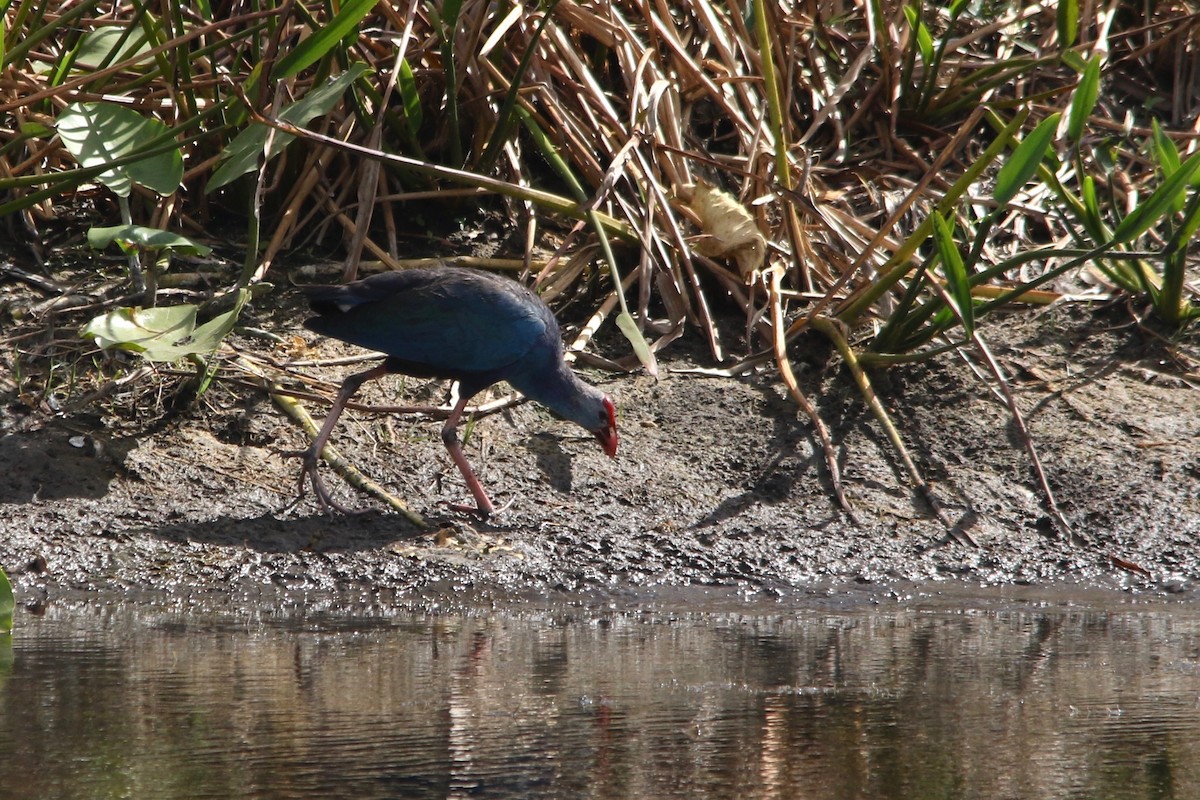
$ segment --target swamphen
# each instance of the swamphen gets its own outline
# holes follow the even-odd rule
[[[478,514],[488,516],[495,509],[464,455],[456,431],[469,399],[484,389],[503,379],[521,393],[593,433],[609,457],[615,457],[618,445],[614,404],[607,395],[580,380],[564,361],[559,327],[550,309],[537,295],[517,282],[488,273],[452,267],[383,273],[343,285],[301,287],[316,315],[303,323],[310,330],[387,354],[381,365],[346,377],[315,441],[300,455],[305,459],[299,483],[302,494],[307,476],[321,505],[337,507],[317,473],[319,458],[346,403],[365,381],[393,373],[458,380],[461,394],[442,430],[442,439],[476,501]]]

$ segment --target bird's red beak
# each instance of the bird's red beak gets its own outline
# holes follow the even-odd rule
[[[604,408],[607,413],[607,424],[594,434],[606,454],[610,457],[616,458],[619,438],[617,431],[615,416],[615,407],[611,399],[606,396],[603,402]]]

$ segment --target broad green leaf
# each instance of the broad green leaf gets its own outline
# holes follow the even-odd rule
[[[994,198],[999,207],[1005,207],[1034,174],[1043,160],[1061,119],[1061,113],[1055,113],[1046,118],[1022,141],[999,171],[994,191]]]
[[[142,152],[155,141],[169,135],[170,129],[160,121],[144,117],[131,109],[111,103],[89,103],[72,103],[58,117],[56,127],[65,147],[83,167],[100,167]],[[110,169],[98,175],[98,180],[119,196],[128,196],[134,182],[165,196],[174,192],[182,182],[183,160],[178,148],[167,152]]]
[[[1077,37],[1079,13],[1078,0],[1062,0],[1058,3],[1056,24],[1059,49],[1066,50],[1073,45]]]
[[[156,362],[172,362],[193,354],[206,354],[215,350],[232,329],[249,295],[248,290],[239,290],[238,302],[231,311],[219,315],[201,326],[195,327],[197,306],[187,305],[147,309],[120,308],[95,318],[81,331],[81,336],[94,339],[102,349],[117,348],[138,353],[148,360]]]
[[[957,245],[954,239],[951,225],[941,213],[935,211],[932,216],[933,222],[933,232],[943,270],[953,299],[958,308],[965,331],[969,336],[973,330],[973,305],[969,280],[966,269]]]
[[[1076,88],[1070,104],[1067,137],[1072,144],[1077,144],[1080,140],[1087,123],[1098,99],[1102,60],[1101,54],[1096,53],[1089,61]]]
[[[657,377],[658,372],[656,359],[638,328],[636,322],[626,310],[617,314],[616,323],[619,329],[630,343],[639,360],[650,375]]]
[[[259,159],[262,155],[271,129],[264,125],[253,123],[238,134],[223,151],[225,162],[213,173],[206,190],[212,192],[256,168]],[[352,65],[349,70],[334,78],[329,79],[324,85],[310,92],[302,99],[290,105],[279,114],[279,118],[298,127],[303,127],[314,118],[328,113],[349,86],[370,68],[361,62]],[[292,135],[276,130],[267,159],[274,158],[294,139]]]
[[[15,598],[11,583],[4,571],[0,568],[0,633],[11,633],[13,626],[13,616],[15,609]]]
[[[113,26],[106,26],[89,31],[84,34],[73,66],[85,70],[95,70],[103,64],[112,65],[140,55],[135,64],[148,62],[153,58],[146,54],[150,51],[145,32],[140,29],[132,32],[127,36],[125,29]]]
[[[1113,234],[1113,241],[1119,244],[1129,242],[1139,236],[1159,221],[1178,201],[1186,192],[1189,183],[1200,168],[1200,151],[1189,157],[1174,174],[1164,180],[1151,196],[1141,203],[1120,222]]]
[[[211,253],[211,248],[194,242],[179,234],[159,229],[135,225],[122,225],[107,227],[96,227],[89,229],[87,236],[89,245],[96,249],[104,249],[115,241],[125,250],[134,249],[158,251],[167,250],[201,256],[205,256]]]
[[[292,77],[321,58],[332,49],[344,38],[357,31],[358,24],[376,4],[377,0],[348,0],[328,23],[319,28],[279,61],[271,78],[278,80]]]
[[[118,348],[141,353],[169,336],[174,341],[185,338],[194,330],[197,306],[189,304],[185,305],[144,309],[124,307],[94,318],[84,328],[81,335],[95,339],[97,345],[103,349]]]

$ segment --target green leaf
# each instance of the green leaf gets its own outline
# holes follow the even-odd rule
[[[1081,198],[1089,229],[1098,240],[1105,238],[1103,218],[1101,214],[1095,180],[1092,175],[1085,175],[1081,187]]]
[[[111,103],[73,103],[58,116],[56,127],[65,147],[83,167],[99,167],[138,154],[170,134],[170,129],[161,121],[144,117],[131,109]],[[128,196],[134,182],[165,196],[174,192],[182,182],[183,160],[178,148],[167,152],[110,169],[98,175],[98,180],[119,196]]]
[[[190,355],[212,353],[232,329],[250,294],[248,290],[239,290],[238,301],[233,309],[196,328],[196,305],[186,305],[148,309],[120,308],[92,319],[81,331],[81,336],[94,339],[102,349],[116,348],[138,353],[148,360],[155,362],[173,362]]]
[[[25,121],[18,124],[18,129],[21,135],[29,138],[42,139],[49,138],[55,134],[55,129],[51,127],[36,121]]]
[[[1085,127],[1098,99],[1102,60],[1101,54],[1096,53],[1089,61],[1076,88],[1070,106],[1067,134],[1069,142],[1076,144],[1080,141]]]
[[[13,617],[15,609],[15,598],[11,583],[4,571],[0,568],[0,633],[11,633],[13,626]]]
[[[1122,220],[1113,234],[1113,241],[1118,244],[1129,242],[1139,236],[1159,221],[1185,194],[1189,183],[1200,168],[1200,151],[1189,157],[1174,174],[1165,179],[1149,198],[1140,204]]]
[[[1164,180],[1168,178],[1180,168],[1180,159],[1178,151],[1173,141],[1165,135],[1158,123],[1157,119],[1153,119],[1152,127],[1151,149]],[[1186,198],[1182,192],[1177,198],[1171,209],[1176,213],[1183,212]]]
[[[415,77],[410,65],[406,59],[401,59],[397,81],[401,95],[406,120],[410,131],[415,135],[420,128],[423,121],[423,114]]]
[[[137,56],[141,56],[135,63],[139,64],[149,62],[153,57],[147,55],[151,49],[148,44],[145,32],[139,29],[126,35],[126,29],[114,26],[106,26],[86,32],[83,36],[73,66],[85,70],[94,70],[103,65],[113,65]]]
[[[943,270],[954,302],[958,309],[961,320],[967,335],[972,334],[974,322],[971,289],[966,268],[954,239],[951,225],[941,213],[935,211],[932,216],[933,220],[933,232]]]
[[[1058,4],[1056,24],[1059,49],[1066,50],[1073,45],[1077,37],[1079,13],[1078,0],[1061,0]]]
[[[918,10],[911,6],[905,6],[903,10],[908,21],[915,34],[915,40],[924,64],[929,67],[934,61],[934,48],[932,38],[928,28],[920,18]]]
[[[1178,151],[1174,143],[1162,130],[1156,118],[1152,120],[1152,150],[1164,178],[1168,178],[1179,168],[1181,163]]]
[[[999,171],[994,191],[994,198],[999,207],[1006,206],[1035,173],[1042,162],[1059,124],[1061,117],[1061,113],[1054,113],[1041,122],[1020,144]]]
[[[1066,66],[1078,73],[1084,72],[1087,68],[1087,64],[1076,50],[1065,50],[1059,54],[1059,57]]]
[[[206,191],[212,192],[255,169],[263,152],[271,129],[265,125],[254,123],[240,132],[223,151],[224,162],[211,176]],[[360,62],[354,64],[345,72],[334,78],[328,79],[324,85],[311,91],[300,100],[290,105],[279,114],[279,118],[298,127],[303,127],[314,118],[328,113],[350,85],[371,68]],[[295,137],[276,129],[268,155],[268,160],[279,154]]]
[[[656,377],[658,372],[656,359],[638,328],[635,319],[626,311],[621,311],[616,318],[616,323],[619,329],[630,343],[636,355],[649,374]]]
[[[291,77],[317,61],[333,48],[344,38],[357,30],[358,24],[375,5],[378,0],[348,0],[328,23],[319,28],[277,63],[271,78],[279,80]]]
[[[87,236],[89,245],[95,249],[104,249],[115,241],[127,252],[132,249],[158,251],[166,250],[200,256],[206,256],[212,252],[211,248],[194,242],[179,234],[159,229],[135,225],[122,225],[107,227],[94,227],[88,230]]]

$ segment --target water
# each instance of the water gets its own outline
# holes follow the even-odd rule
[[[309,608],[278,615],[88,602],[51,606],[41,617],[19,612],[10,653],[0,652],[0,798],[739,798],[1200,798],[1200,608],[989,601],[969,607],[928,599],[846,607],[724,602],[701,612],[702,601],[621,610],[581,608],[425,613],[377,607],[350,612]]]

